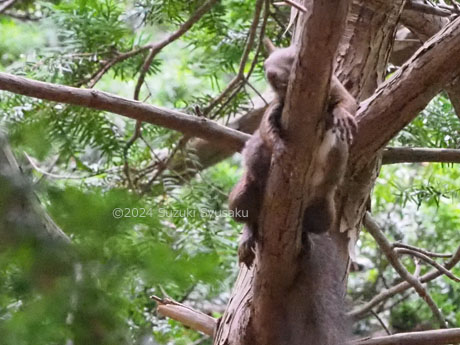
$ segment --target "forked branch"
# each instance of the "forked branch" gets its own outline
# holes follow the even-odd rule
[[[364,218],[364,224],[366,228],[375,240],[390,263],[400,276],[410,284],[427,304],[430,308],[434,316],[437,320],[441,328],[446,328],[446,322],[440,310],[419,280],[409,273],[399,260],[394,252],[390,243],[383,234],[378,225],[372,218],[368,212]]]

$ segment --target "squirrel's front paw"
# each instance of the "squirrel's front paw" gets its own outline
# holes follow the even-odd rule
[[[333,109],[334,127],[339,130],[341,140],[346,140],[350,146],[353,141],[353,138],[357,131],[357,124],[355,119],[345,108],[337,107]]]
[[[255,256],[255,238],[251,230],[250,230],[246,224],[239,242],[238,254],[240,263],[244,263],[249,270],[254,260]]]

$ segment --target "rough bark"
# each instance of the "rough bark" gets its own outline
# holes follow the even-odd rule
[[[409,10],[404,10],[402,17],[402,23],[414,33],[421,41],[425,41],[438,32],[446,25],[449,23],[449,19],[442,17],[418,12]],[[455,79],[451,84],[445,85],[445,88],[458,117],[460,118],[460,78]]]
[[[404,1],[394,2],[379,1],[373,2],[355,0],[348,17],[347,26],[338,50],[336,73],[339,77],[359,100],[371,95],[375,87],[383,78],[387,58],[390,51],[394,32]],[[215,342],[217,344],[242,344],[242,334],[245,334],[247,323],[251,316],[252,292],[250,288],[253,283],[253,275],[246,273],[240,275],[232,297],[229,302],[228,308],[224,315],[219,327]],[[338,201],[343,215],[344,201],[349,209],[350,220],[348,224],[359,222],[364,210],[363,205],[367,199],[378,171],[375,159],[367,168],[350,175],[344,185],[351,188],[344,188]],[[348,239],[336,233],[336,238],[340,248],[339,253],[342,263],[342,272],[346,272],[348,257]],[[268,312],[273,313],[283,312],[287,307],[276,302]],[[285,268],[286,266],[278,262],[279,267]],[[380,74],[375,73],[376,69],[382,71]],[[284,278],[276,277],[277,281]],[[239,315],[245,315],[240,320]],[[245,286],[244,290],[238,287]]]
[[[406,125],[415,118],[426,105],[460,70],[459,55],[460,57],[460,17],[446,26],[422,46],[408,61],[367,100],[361,103],[357,118],[359,123],[359,133],[353,146],[353,162],[365,164],[371,158],[392,138]],[[394,97],[399,94],[405,97]]]

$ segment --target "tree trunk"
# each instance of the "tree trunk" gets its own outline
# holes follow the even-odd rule
[[[323,292],[315,290],[316,276],[314,267],[298,272],[293,285],[286,289],[271,289],[270,309],[260,307],[265,302],[254,295],[254,285],[259,285],[261,280],[266,284],[280,284],[272,279],[285,279],[281,274],[278,278],[264,277],[261,267],[256,265],[256,272],[242,267],[231,298],[215,334],[214,344],[226,345],[241,344],[288,344],[292,345],[308,343],[308,334],[320,335],[317,328],[325,327],[340,328],[344,325],[321,325],[321,315],[315,315],[319,322],[308,322],[309,317],[301,314],[308,309],[313,299]],[[404,1],[363,1],[353,1],[337,52],[337,61],[336,74],[352,94],[360,101],[370,96],[383,80],[387,61],[389,57],[394,35]],[[329,248],[337,247],[338,260],[334,269],[327,272],[334,275],[330,280],[346,283],[350,248],[354,247],[359,227],[365,211],[365,207],[379,170],[379,159],[377,155],[367,165],[356,168],[350,164],[342,187],[337,194],[338,225],[331,235],[336,245]],[[288,271],[280,260],[279,267],[280,271]],[[261,328],[257,326],[259,320],[265,321]],[[325,344],[320,338],[314,343]]]

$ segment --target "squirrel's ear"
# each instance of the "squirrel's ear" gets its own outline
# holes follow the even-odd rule
[[[277,48],[275,46],[268,37],[264,37],[263,41],[265,48],[269,55],[273,53]]]

